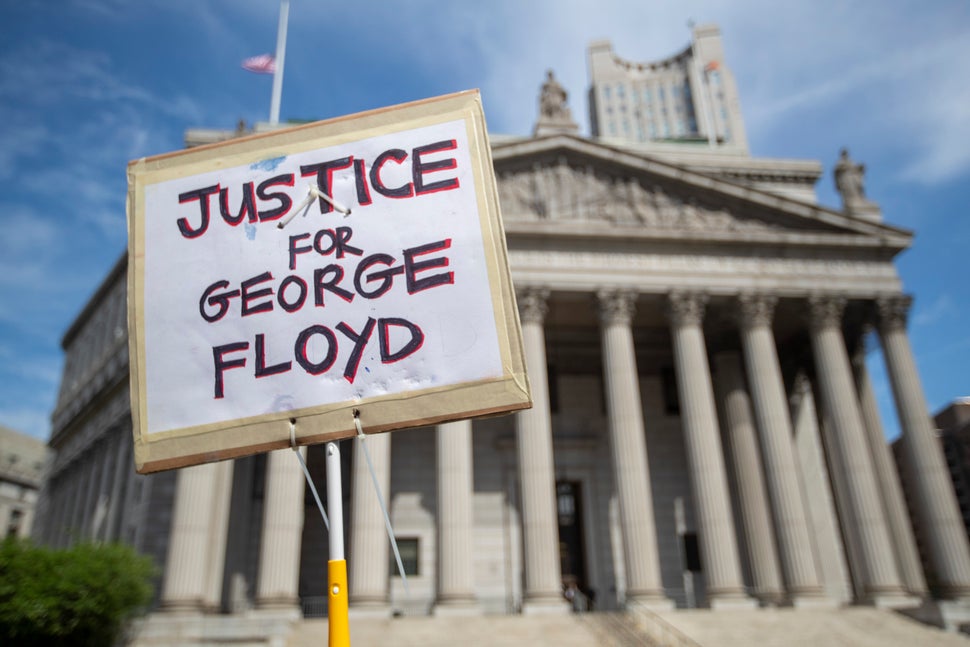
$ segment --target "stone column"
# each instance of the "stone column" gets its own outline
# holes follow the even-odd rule
[[[905,596],[897,567],[879,492],[878,484],[868,448],[841,327],[841,319],[846,300],[841,298],[812,296],[809,301],[811,342],[822,403],[829,415],[832,431],[828,436],[845,480],[845,503],[847,516],[842,523],[850,525],[858,541],[859,569],[863,576],[862,593],[871,603],[893,605]]]
[[[354,445],[351,492],[351,514],[348,559],[348,582],[350,607],[353,614],[384,615],[390,614],[389,597],[389,541],[381,508],[367,464],[363,449],[358,439]],[[391,438],[389,433],[367,435],[366,442],[384,501],[389,501],[391,449]]]
[[[907,591],[921,597],[926,597],[927,589],[918,550],[894,459],[885,437],[876,399],[865,362],[865,355],[861,348],[852,360],[864,426],[883,501],[900,570]]]
[[[913,475],[914,508],[926,538],[926,548],[935,573],[935,583],[943,596],[958,598],[970,598],[970,549],[943,454],[927,411],[925,399],[906,331],[906,318],[911,301],[908,296],[882,298],[878,302],[882,345],[902,431],[902,445],[904,458]]]
[[[517,295],[522,329],[523,344],[533,400],[533,408],[516,413],[516,433],[524,552],[523,556],[525,575],[523,613],[566,612],[568,608],[561,594],[562,578],[560,569],[551,419],[543,322],[547,309],[548,290],[530,289]]]
[[[632,292],[600,291],[598,295],[604,372],[606,405],[624,549],[624,560],[626,571],[626,604],[645,604],[670,608],[670,602],[664,595],[660,573],[653,505],[637,367],[631,325],[636,295]]]
[[[132,432],[127,429],[121,429],[115,460],[113,475],[111,479],[111,491],[109,498],[104,538],[109,541],[115,541],[120,539],[118,530],[119,524],[119,519],[122,515],[122,500],[123,484],[127,481],[128,473],[134,469],[132,464],[128,459],[128,455],[132,441]]]
[[[439,425],[436,431],[437,453],[437,468],[438,574],[438,587],[435,614],[463,614],[479,612],[474,593],[473,544],[473,473],[472,422],[468,419],[447,424]]]
[[[811,516],[821,578],[829,599],[839,604],[850,604],[853,598],[852,585],[846,554],[846,545],[839,527],[835,499],[832,488],[838,486],[832,477],[839,473],[835,463],[830,467],[826,465],[818,413],[815,403],[811,382],[804,372],[799,372],[793,384],[790,399],[791,412],[796,448],[801,466],[802,488],[805,493],[807,513]]]
[[[163,610],[175,612],[182,611],[206,611],[211,571],[218,570],[220,582],[222,567],[210,555],[213,539],[225,544],[225,536],[213,537],[211,531],[216,511],[220,507],[219,496],[225,492],[220,486],[221,478],[228,469],[231,474],[232,462],[204,464],[181,469],[178,473],[171,531],[160,604]]]
[[[299,577],[304,511],[304,476],[298,458],[291,449],[280,449],[267,454],[259,572],[256,593],[256,605],[261,608],[285,609],[299,615]],[[298,450],[305,456],[307,448],[303,447]]]
[[[745,540],[744,544],[751,570],[753,594],[765,605],[778,605],[784,601],[785,593],[769,507],[756,429],[749,396],[745,386],[740,355],[736,351],[721,352],[714,357],[716,378],[715,386],[722,408],[728,448],[736,476],[739,509]]]
[[[236,460],[217,462],[216,479],[213,494],[214,503],[210,516],[209,539],[207,562],[206,585],[205,610],[212,612],[219,612],[223,609],[222,600],[226,550],[228,539],[228,530],[231,507],[233,477]]]
[[[796,606],[822,598],[823,592],[812,548],[808,518],[799,480],[799,466],[793,446],[793,432],[784,385],[771,326],[776,298],[768,295],[744,294],[739,298],[741,339],[755,416],[760,434],[766,481],[774,515],[779,550],[790,597]]]
[[[699,542],[711,608],[753,606],[755,602],[746,596],[742,577],[714,400],[713,391],[702,326],[706,297],[698,293],[676,292],[670,294],[669,308],[676,374],[687,455],[694,498]]]
[[[82,541],[91,541],[91,528],[99,492],[100,476],[102,470],[103,454],[107,453],[103,450],[104,440],[98,440],[86,449],[86,460],[89,464],[86,486],[81,501],[81,520],[79,526],[80,531],[77,540]]]
[[[88,530],[88,536],[91,541],[104,541],[105,523],[108,511],[110,479],[113,475],[114,469],[114,456],[117,452],[117,445],[121,444],[121,438],[112,438],[112,432],[108,431],[99,446],[100,459],[99,480],[97,489],[92,499],[92,514]]]

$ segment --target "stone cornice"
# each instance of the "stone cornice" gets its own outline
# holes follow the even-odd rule
[[[677,241],[696,243],[711,243],[729,245],[778,245],[803,247],[844,249],[849,248],[872,249],[883,249],[893,255],[909,247],[911,238],[902,236],[877,238],[865,235],[845,233],[798,232],[781,229],[774,231],[718,231],[670,229],[654,230],[638,225],[618,225],[586,223],[528,221],[507,220],[503,223],[508,238],[541,238],[545,239],[560,238],[567,239],[572,238],[612,240]]]
[[[498,172],[505,164],[518,160],[526,162],[525,158],[556,153],[563,154],[569,152],[599,161],[606,165],[618,165],[684,184],[698,190],[714,191],[724,199],[739,200],[754,207],[778,211],[793,216],[881,239],[905,239],[904,247],[908,246],[913,232],[880,223],[867,222],[849,217],[838,211],[775,194],[737,182],[690,170],[684,167],[640,154],[634,154],[620,147],[610,146],[575,135],[556,135],[552,136],[513,141],[493,147],[493,158]]]

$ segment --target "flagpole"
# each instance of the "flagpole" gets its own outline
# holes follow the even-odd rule
[[[289,0],[281,0],[277,40],[277,44],[270,113],[270,125],[277,125],[279,121],[279,116],[284,64],[286,44],[286,40],[288,17]]]

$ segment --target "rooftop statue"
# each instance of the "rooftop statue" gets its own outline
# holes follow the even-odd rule
[[[540,135],[558,133],[578,133],[578,125],[573,121],[570,110],[567,104],[567,92],[555,78],[552,70],[548,70],[546,79],[541,88],[539,99],[539,118],[534,131],[534,135]]]
[[[571,115],[570,110],[567,105],[567,93],[554,77],[554,72],[548,69],[546,82],[542,85],[540,97],[540,116],[555,119],[571,119]]]
[[[834,173],[836,186],[842,198],[844,209],[850,211],[859,206],[869,205],[870,201],[865,196],[864,183],[865,165],[851,161],[847,148],[841,148],[840,157],[834,169]]]

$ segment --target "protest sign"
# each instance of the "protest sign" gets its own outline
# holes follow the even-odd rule
[[[354,435],[354,409],[368,434],[530,407],[531,403],[483,113],[478,91],[470,91],[135,161],[129,164],[129,317],[132,412],[137,470],[144,473],[255,453],[290,445],[292,420],[297,444],[316,443]]]

